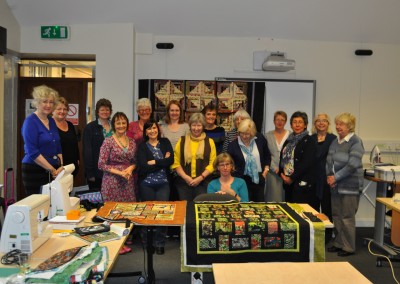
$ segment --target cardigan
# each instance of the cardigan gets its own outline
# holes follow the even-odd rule
[[[152,153],[146,144],[147,141],[144,141],[139,145],[137,153],[137,161],[138,177],[139,175],[138,182],[139,185],[146,177],[149,173],[158,171],[165,167],[167,173],[169,172],[168,168],[171,166],[174,160],[174,152],[170,142],[167,138],[160,138],[159,141],[160,145],[160,149],[164,157],[168,151],[171,155],[167,158],[165,158],[160,160],[155,160],[153,154]],[[147,161],[154,160],[156,165],[148,165]]]
[[[90,178],[94,177],[97,178],[102,179],[103,175],[103,171],[98,169],[98,164],[100,149],[102,145],[104,140],[103,127],[99,124],[98,119],[96,119],[85,126],[83,134],[83,155],[85,170],[85,174],[86,178]]]
[[[294,150],[294,171],[290,177],[293,183],[303,181],[309,184],[315,184],[316,180],[315,174],[316,152],[316,143],[314,139],[310,136],[306,134],[297,144]],[[286,146],[288,144],[288,140],[286,140],[282,148],[280,156],[280,161],[282,160],[282,156],[283,150]],[[279,175],[284,171],[280,162],[279,169]]]
[[[245,160],[241,148],[240,149],[238,138],[229,144],[227,153],[231,155],[235,163],[235,172],[232,174],[237,177],[243,177],[245,168]],[[264,136],[260,133],[256,133],[255,145],[256,145],[259,152],[261,168],[262,172],[266,166],[270,166],[271,162],[271,154],[269,150],[267,142]]]
[[[332,142],[329,149],[326,166],[326,173],[328,177],[334,175],[336,182],[336,188],[340,194],[349,194],[356,195],[363,191],[363,173],[362,158],[364,154],[364,149],[362,141],[357,135],[353,135],[349,140],[339,144],[337,138]]]

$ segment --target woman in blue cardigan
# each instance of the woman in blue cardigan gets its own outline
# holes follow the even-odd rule
[[[169,200],[170,190],[167,173],[174,160],[174,152],[170,142],[167,138],[160,138],[161,133],[158,125],[155,121],[151,120],[144,124],[143,133],[144,140],[139,146],[137,154],[138,172],[139,177],[138,182],[141,199],[143,201],[165,201]],[[164,254],[165,240],[166,239],[167,227],[157,227],[155,235],[156,254]],[[142,232],[142,238],[146,235]]]
[[[260,202],[264,202],[264,190],[265,180],[268,173],[271,160],[271,156],[267,142],[264,136],[257,132],[254,121],[250,119],[243,119],[238,127],[238,131],[239,135],[237,139],[231,142],[228,147],[228,152],[232,157],[235,163],[236,169],[234,176],[242,178],[245,180],[248,190],[250,201]]]

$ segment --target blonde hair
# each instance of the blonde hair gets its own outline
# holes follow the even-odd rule
[[[67,100],[63,97],[59,97],[58,101],[55,103],[55,109],[59,104],[63,104],[67,109],[68,111],[69,109],[69,104]]]
[[[323,113],[318,113],[314,118],[313,122],[312,133],[313,134],[317,133],[316,127],[315,126],[316,122],[319,118],[319,116],[325,116],[327,121],[328,121],[328,126],[327,133],[332,133],[331,126],[331,121],[329,116],[327,115],[329,114]]]
[[[40,102],[46,99],[53,98],[54,102],[53,109],[54,109],[56,104],[59,99],[59,95],[57,91],[45,85],[41,85],[34,88],[32,94],[33,99],[32,106],[36,108]]]
[[[349,128],[349,132],[355,132],[356,118],[350,113],[345,112],[340,114],[335,117],[335,123],[339,123],[338,122],[345,124]]]
[[[218,169],[218,165],[223,162],[227,162],[231,164],[232,166],[232,171],[236,170],[235,169],[235,166],[234,161],[230,154],[226,153],[220,153],[216,158],[213,164],[214,168],[214,169]]]
[[[237,130],[238,130],[239,133],[241,133],[250,131],[251,136],[253,137],[256,135],[257,131],[256,126],[253,120],[249,118],[242,120],[239,125]]]

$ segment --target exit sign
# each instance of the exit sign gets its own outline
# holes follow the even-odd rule
[[[68,39],[69,37],[69,30],[67,26],[41,26],[41,38],[44,39]]]

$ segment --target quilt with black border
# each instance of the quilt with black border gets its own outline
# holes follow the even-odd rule
[[[204,203],[198,204],[188,203],[185,230],[186,265],[210,265],[214,263],[259,262],[280,261],[309,262],[310,227],[308,223],[285,203]]]

